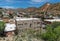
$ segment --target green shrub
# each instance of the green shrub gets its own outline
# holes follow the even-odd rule
[[[1,21],[0,22],[0,32],[4,30],[5,26],[5,22]]]
[[[41,38],[45,40],[46,41],[58,41],[58,40],[60,37],[60,23],[59,22],[55,22],[50,25],[47,25],[46,28],[46,32],[41,35]]]

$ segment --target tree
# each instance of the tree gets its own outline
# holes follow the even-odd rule
[[[60,26],[58,26],[58,27],[54,29],[54,31],[57,36],[57,41],[60,41]]]
[[[42,36],[42,40],[43,39],[46,41],[60,41],[60,22],[55,22],[50,25],[47,25],[46,28],[46,32],[41,35]]]
[[[10,16],[8,17],[13,18],[13,15],[11,14],[8,15]]]
[[[2,11],[0,11],[0,16],[2,19],[3,16]]]
[[[5,26],[5,22],[1,21],[0,22],[0,35],[3,34]]]
[[[50,25],[54,28],[55,28],[59,26],[60,26],[60,22],[54,22]]]
[[[57,36],[55,35],[57,34],[53,33],[53,31],[50,25],[49,24],[46,28],[46,33],[44,33],[40,36],[42,36],[42,40],[43,39],[46,41],[55,41]]]

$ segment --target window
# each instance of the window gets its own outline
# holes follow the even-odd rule
[[[32,25],[33,24],[30,24],[30,28]]]
[[[27,25],[27,23],[24,24]]]
[[[36,23],[35,21],[34,24]]]
[[[40,24],[40,22],[37,22],[37,24]]]
[[[17,24],[20,25],[24,25],[22,24]]]

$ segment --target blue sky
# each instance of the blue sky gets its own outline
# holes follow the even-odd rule
[[[55,3],[60,2],[60,0],[0,0],[0,7],[7,8],[21,8],[34,7],[39,7],[46,3],[46,2]]]

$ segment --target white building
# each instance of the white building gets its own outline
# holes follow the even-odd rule
[[[15,22],[13,19],[10,19],[8,23],[5,24],[5,28],[4,31],[6,32],[6,36],[11,36],[15,34],[16,27]]]
[[[20,17],[16,18],[16,22],[17,26],[18,29],[29,28],[29,27],[32,28],[39,28],[41,25],[41,20],[38,18],[18,18]]]
[[[16,25],[14,24],[6,23],[6,26],[4,31],[6,32],[11,31],[17,30],[16,29]]]

